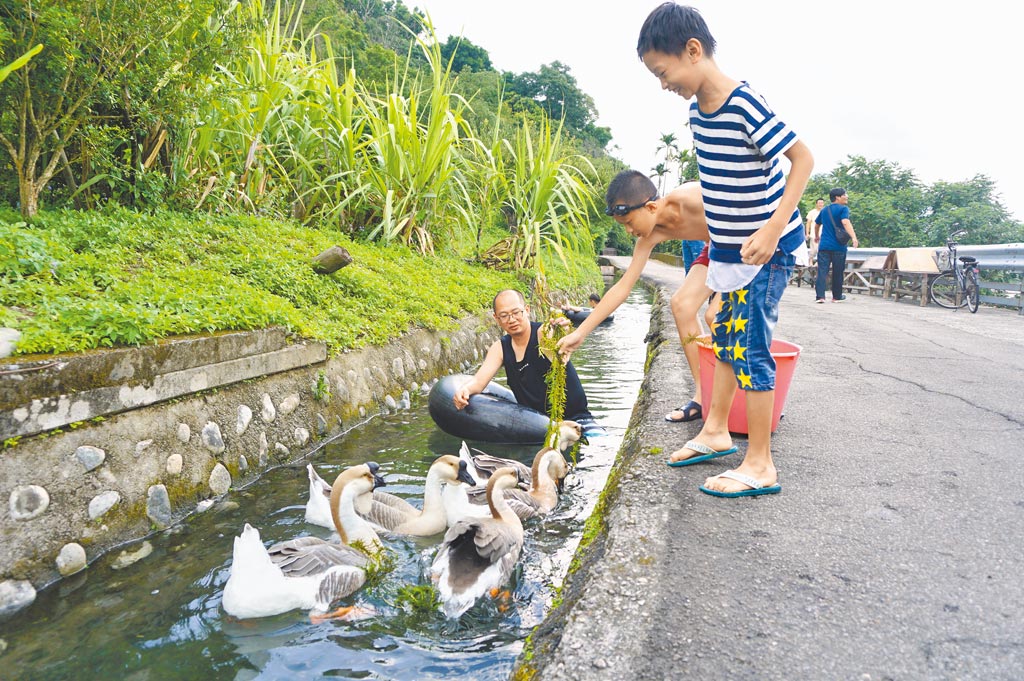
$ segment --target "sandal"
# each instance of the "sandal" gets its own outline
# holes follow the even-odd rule
[[[665,416],[665,420],[674,423],[689,422],[701,418],[701,405],[694,400],[690,400],[687,404],[676,409]],[[676,412],[680,412],[684,415],[680,418],[672,418]]]

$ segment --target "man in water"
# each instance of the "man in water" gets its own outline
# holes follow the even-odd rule
[[[507,384],[512,391],[518,403],[546,414],[550,413],[545,376],[551,365],[550,361],[539,353],[538,336],[539,322],[530,322],[530,310],[522,293],[513,289],[506,289],[496,295],[492,304],[494,318],[506,335],[491,345],[482,364],[472,379],[458,389],[453,398],[456,409],[463,409],[468,403],[470,396],[482,392],[501,367],[505,368]],[[587,398],[573,365],[570,361],[566,366],[565,388],[566,392],[565,418],[579,422],[585,429],[595,421],[588,409]]]
[[[562,304],[561,309],[565,312],[581,312],[585,310],[590,310],[599,303],[600,303],[601,297],[595,293],[591,293],[589,296],[589,300],[593,306],[589,308],[567,304]]]

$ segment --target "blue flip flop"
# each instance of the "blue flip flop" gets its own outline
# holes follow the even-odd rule
[[[724,492],[710,489],[701,484],[699,489],[706,494],[718,497],[731,498],[772,494],[781,492],[781,486],[777,484],[766,486],[754,478],[737,472],[733,470],[728,470],[714,477],[722,477],[738,481],[750,487],[750,489],[731,492]]]
[[[701,453],[701,455],[678,461],[666,461],[667,465],[671,467],[680,467],[687,466],[738,452],[735,446],[719,451],[714,450],[708,446],[693,440],[686,442],[684,447]]]

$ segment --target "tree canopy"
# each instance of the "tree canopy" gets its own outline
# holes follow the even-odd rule
[[[31,217],[37,210],[40,194],[58,172],[70,170],[67,148],[72,141],[79,142],[78,153],[108,154],[110,143],[129,136],[130,172],[139,171],[154,148],[145,150],[135,142],[159,121],[179,117],[190,101],[186,85],[208,70],[226,37],[214,19],[226,3],[222,0],[196,0],[185,4],[172,0],[41,0],[31,3],[3,0],[0,4],[0,32],[8,38],[0,43],[0,63],[8,62],[40,43],[47,48],[0,84],[0,146],[9,156],[17,177],[21,214]],[[105,148],[89,150],[82,142],[92,136]],[[76,180],[69,171],[66,182],[73,186]]]
[[[958,228],[968,230],[967,242],[977,244],[1024,242],[1024,225],[1014,220],[996,195],[994,182],[984,174],[956,182],[940,181],[929,186],[921,182],[914,172],[892,161],[868,159],[853,155],[828,173],[813,175],[803,196],[802,209],[805,213],[818,197],[828,201],[829,189],[842,186],[848,192],[852,220],[862,246],[910,247],[943,245],[947,235]]]
[[[441,54],[446,62],[451,61],[451,70],[456,73],[466,71],[475,72],[490,71],[494,70],[492,66],[488,52],[483,48],[476,45],[467,39],[450,35],[441,47]]]
[[[595,126],[597,111],[592,97],[580,89],[568,66],[556,60],[552,64],[542,65],[537,72],[529,72],[513,75],[508,79],[508,85],[510,90],[526,98],[536,101],[552,120],[563,120],[567,129],[580,138],[595,143],[600,150],[612,139],[609,128]]]

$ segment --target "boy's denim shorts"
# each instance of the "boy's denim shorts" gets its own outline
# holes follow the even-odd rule
[[[751,282],[744,288],[722,294],[722,304],[712,329],[713,349],[718,360],[731,364],[739,387],[745,390],[766,391],[775,389],[776,364],[770,352],[773,333],[778,317],[778,305],[794,268],[795,260],[794,255],[777,252],[769,263],[765,264]]]

